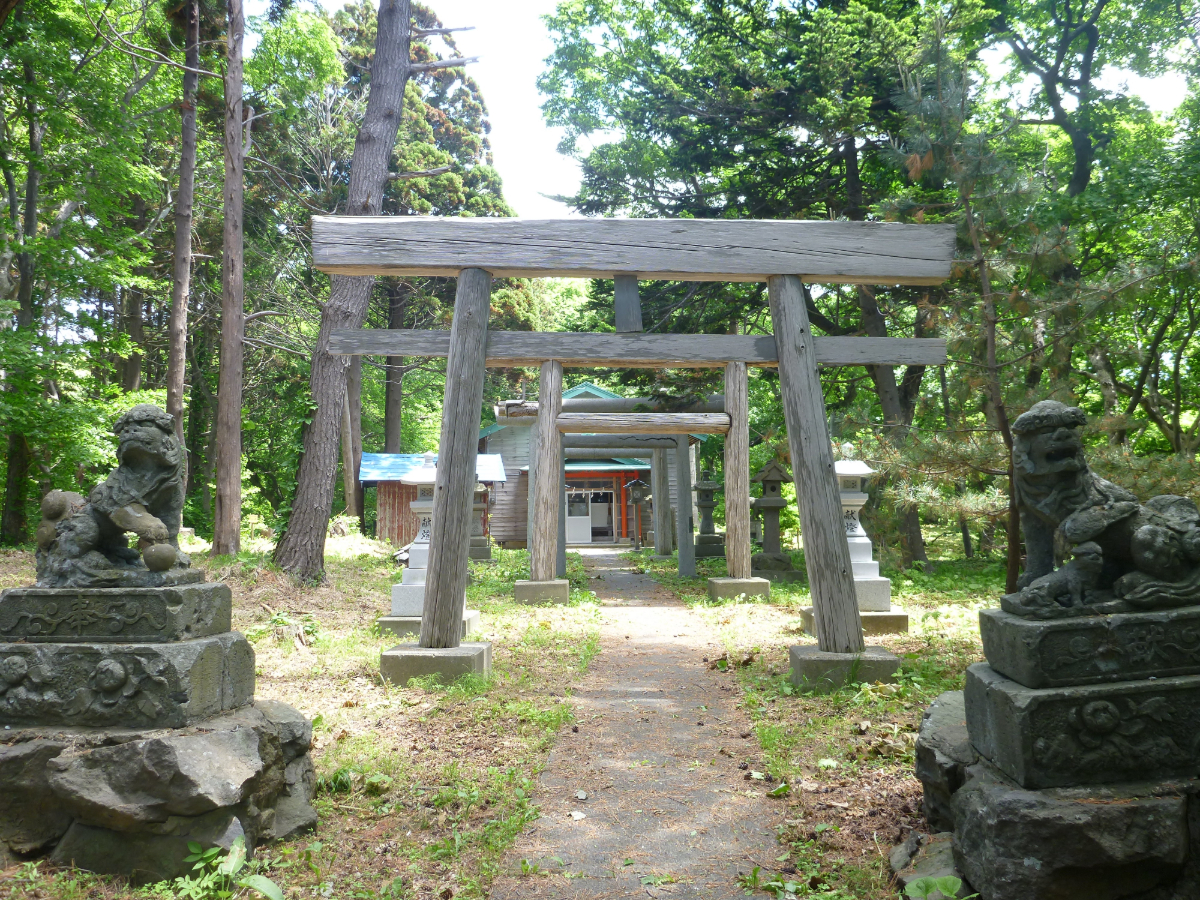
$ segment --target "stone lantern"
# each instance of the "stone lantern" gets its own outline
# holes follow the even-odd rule
[[[751,503],[753,510],[762,515],[762,551],[752,556],[752,576],[778,581],[793,581],[801,578],[802,574],[793,567],[790,554],[784,552],[781,546],[779,518],[780,512],[788,504],[783,496],[782,485],[791,479],[791,473],[777,460],[772,460],[750,479],[762,484],[762,495]]]
[[[880,576],[878,562],[873,560],[873,546],[861,523],[860,512],[868,499],[867,483],[875,471],[862,461],[851,459],[835,461],[834,467],[838,482],[845,528],[853,570],[858,606],[860,611],[885,612],[890,610],[891,589],[890,580]]]
[[[645,512],[643,504],[650,499],[652,492],[650,486],[638,479],[631,482],[628,486],[630,501],[637,512],[633,527],[633,545],[635,550],[641,550],[641,517]]]
[[[847,458],[834,462],[853,574],[857,603],[865,634],[908,633],[909,618],[907,612],[891,606],[891,580],[879,575],[879,563],[873,559],[873,546],[861,523],[860,512],[868,499],[867,486],[875,471],[863,461]],[[806,610],[804,616],[806,630],[814,634],[811,616]]]
[[[725,557],[724,536],[716,532],[713,517],[713,511],[716,505],[715,492],[723,488],[723,484],[713,480],[713,472],[704,470],[701,480],[697,481],[693,488],[696,494],[696,507],[700,510],[701,518],[698,534],[695,543],[695,554],[696,558],[709,557]]]
[[[436,476],[435,454],[426,452],[422,466],[402,476],[399,482],[417,487],[417,499],[410,503],[410,509],[419,519],[420,523],[416,537],[408,547],[408,563],[403,572],[401,583],[392,586],[391,615],[379,618],[378,623],[381,630],[388,630],[400,637],[419,636],[424,607],[425,587],[433,519],[433,501]],[[467,635],[479,624],[479,612],[466,610],[464,593],[463,637]]]
[[[471,559],[485,560],[492,558],[490,540],[484,531],[484,515],[487,509],[489,501],[489,493],[487,488],[482,484],[477,483],[474,490],[469,555]]]

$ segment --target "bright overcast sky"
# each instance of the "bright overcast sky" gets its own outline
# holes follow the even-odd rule
[[[489,111],[494,162],[503,180],[506,199],[519,215],[526,218],[557,218],[573,214],[567,207],[542,195],[572,194],[579,184],[578,165],[556,151],[562,133],[545,125],[540,107],[543,101],[535,83],[553,46],[541,16],[553,11],[558,0],[427,0],[448,27],[473,26],[476,30],[455,35],[461,53],[481,58],[468,69],[480,85]],[[1116,89],[1124,82],[1155,111],[1171,112],[1187,93],[1183,75],[1151,80],[1112,72],[1101,81],[1103,88]],[[246,0],[248,15],[262,14],[268,0]],[[345,0],[319,0],[326,9],[340,9]],[[1004,55],[994,50],[989,65],[999,64]],[[433,43],[436,50],[445,49],[439,42]]]

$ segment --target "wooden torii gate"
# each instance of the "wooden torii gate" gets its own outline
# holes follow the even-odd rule
[[[460,642],[463,591],[467,581],[471,505],[485,366],[540,366],[539,470],[550,473],[562,468],[562,429],[595,429],[597,423],[566,419],[560,414],[562,367],[725,367],[727,470],[738,473],[726,490],[729,575],[749,577],[749,507],[747,366],[777,366],[802,526],[819,649],[835,653],[862,653],[864,646],[818,371],[818,365],[944,364],[944,340],[814,336],[810,328],[802,282],[933,285],[948,278],[954,247],[954,226],[802,221],[622,219],[545,220],[397,217],[314,217],[313,264],[327,274],[453,276],[459,279],[451,331],[360,330],[333,333],[330,353],[448,358],[421,648],[453,648]],[[774,335],[694,335],[641,333],[636,280],[766,281]],[[487,331],[492,277],[616,278],[617,334],[494,332]],[[559,485],[541,477],[535,487],[535,528],[541,529],[531,550],[534,581],[554,578]],[[638,433],[663,433],[660,415],[651,423],[613,420],[611,425]]]

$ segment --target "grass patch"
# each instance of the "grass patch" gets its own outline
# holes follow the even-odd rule
[[[871,638],[903,658],[897,685],[852,685],[827,695],[799,693],[789,681],[788,646],[815,641],[800,630],[797,600],[806,590],[773,591],[770,603],[695,604],[696,611],[716,628],[731,663],[725,670],[738,685],[761,752],[761,771],[746,773],[767,792],[780,791],[774,801],[783,819],[778,831],[782,848],[772,870],[745,877],[745,888],[784,896],[789,885],[796,896],[842,900],[895,897],[885,854],[912,829],[926,827],[920,812],[920,787],[913,774],[915,738],[926,706],[943,691],[961,689],[965,667],[982,658],[977,621],[977,609],[994,606],[1003,589],[1003,565],[989,560],[947,560],[929,572],[892,573],[894,602],[910,610],[912,634]]]

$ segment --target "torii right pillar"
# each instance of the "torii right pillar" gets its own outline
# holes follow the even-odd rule
[[[828,692],[850,682],[892,681],[901,661],[882,647],[865,647],[857,603],[850,555],[845,533],[815,349],[800,277],[782,274],[768,279],[768,296],[778,357],[780,386],[802,529],[818,646],[796,645],[790,649],[791,680],[798,688]]]

